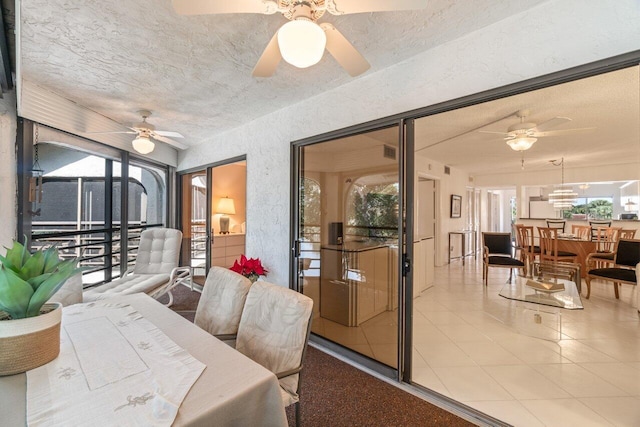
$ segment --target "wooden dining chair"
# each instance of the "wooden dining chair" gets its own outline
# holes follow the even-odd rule
[[[623,239],[627,240],[631,240],[635,239],[635,235],[637,231],[637,229],[621,229],[618,233],[618,238],[619,240]]]
[[[611,227],[612,221],[610,220],[591,220],[589,221],[589,225],[591,228],[592,240],[594,241],[596,240],[597,230],[598,227]]]
[[[565,232],[565,228],[566,222],[565,220],[558,220],[548,219],[547,221],[546,219],[547,227],[550,228],[555,228],[560,229],[560,232],[563,233]]]
[[[483,280],[486,287],[488,284],[488,271],[489,267],[510,268],[510,279],[511,279],[513,269],[522,269],[524,273],[526,270],[524,262],[512,256],[511,233],[482,232],[483,246]]]
[[[210,269],[203,287],[202,293],[197,306],[194,323],[201,328],[233,347],[235,346],[235,341],[246,298],[252,283],[247,277],[225,268],[215,266]]]
[[[543,262],[547,261],[552,262],[560,262],[567,261],[573,263],[578,263],[578,254],[571,252],[558,250],[558,241],[557,237],[559,229],[557,228],[543,227],[538,227],[540,242],[540,261]]]
[[[540,253],[540,246],[534,244],[534,226],[517,225],[516,230],[518,238],[520,242],[522,255],[520,259],[522,261],[526,264],[531,265],[535,262],[537,257],[539,257]]]
[[[586,299],[590,298],[591,286],[591,280],[595,279],[612,282],[614,286],[615,299],[619,299],[619,293],[618,286],[623,283],[633,285],[637,285],[636,267],[640,262],[640,240],[628,240],[622,239],[617,242],[614,258],[613,267],[597,268],[592,268],[595,266],[593,257],[590,254],[587,258],[587,264],[589,269],[586,277],[587,291]]]
[[[593,268],[602,268],[609,264],[613,264],[614,262],[615,248],[621,228],[611,227],[598,227],[596,233],[596,252],[589,255],[590,259],[595,263]]]
[[[592,231],[590,226],[576,225],[572,225],[571,228],[571,232],[574,236],[580,240],[591,240],[592,237],[591,233]]]
[[[236,349],[256,362],[275,373],[280,382],[282,402],[285,407],[295,403],[296,425],[300,426],[300,375],[310,331],[313,305],[313,300],[295,291],[263,281],[256,281],[248,292],[237,335]]]
[[[514,234],[515,237],[514,256],[522,261],[524,261],[523,243],[522,244],[519,228],[523,226],[522,224],[513,224],[512,226],[512,230]]]

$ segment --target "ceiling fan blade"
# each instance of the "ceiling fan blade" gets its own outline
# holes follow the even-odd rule
[[[531,129],[536,132],[540,132],[544,131],[553,127],[555,127],[567,122],[571,121],[571,119],[566,117],[556,117],[549,120],[539,124],[533,128]]]
[[[561,135],[572,134],[578,134],[589,133],[595,130],[597,128],[577,128],[573,129],[569,129],[552,131],[542,132],[534,132],[532,136],[537,137],[557,136]]]
[[[153,134],[152,138],[158,141],[165,143],[181,150],[185,150],[185,149],[189,148],[189,146],[181,142],[176,141],[166,137],[157,134]]]
[[[269,77],[273,75],[282,57],[279,47],[277,37],[277,31],[268,44],[254,68],[252,74],[255,77]]]
[[[320,25],[325,32],[327,40],[326,44],[326,48],[341,66],[353,77],[360,75],[370,68],[370,64],[367,61],[343,35],[332,25],[328,23],[324,23]]]
[[[495,134],[505,136],[511,136],[508,133],[504,132],[487,131],[483,131],[481,130],[477,132],[481,132],[479,133]]]
[[[277,2],[268,0],[173,0],[172,1],[175,12],[181,15],[223,14],[234,13],[253,13],[272,14],[277,12]]]
[[[160,131],[156,130],[152,132],[154,133],[153,134],[166,137],[175,138],[183,138],[185,137],[181,134],[177,132],[169,131]]]
[[[328,7],[329,12],[335,15],[371,12],[406,10],[421,9],[427,7],[427,0],[396,0],[392,1],[386,0],[369,0],[365,1],[359,0],[332,0],[336,8]]]
[[[108,132],[83,132],[86,134],[137,134],[137,132],[135,131],[112,131]]]

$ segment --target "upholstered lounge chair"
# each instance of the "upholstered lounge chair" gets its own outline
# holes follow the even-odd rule
[[[300,425],[299,397],[300,389],[300,374],[309,335],[313,304],[313,300],[295,291],[258,280],[251,287],[247,296],[237,335],[236,349],[250,358],[276,374],[280,383],[282,400],[285,407],[295,403],[296,415],[296,425]]]
[[[126,272],[123,277],[102,285],[91,288],[83,292],[83,301],[86,302],[109,298],[114,296],[144,292],[157,299],[165,294],[169,294],[169,307],[173,302],[173,296],[170,290],[183,281],[191,280],[191,267],[178,267],[180,248],[182,240],[182,234],[179,230],[163,228],[152,228],[145,230],[141,233],[138,252],[134,267]]]
[[[226,268],[213,266],[208,273],[196,311],[194,322],[195,324],[233,347],[238,329],[246,298],[252,283],[248,278]]]

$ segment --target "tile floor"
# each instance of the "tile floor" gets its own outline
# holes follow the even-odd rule
[[[635,307],[636,287],[623,285],[620,300],[616,301],[610,284],[593,283],[591,300],[582,299],[585,310],[546,309],[561,313],[562,334],[555,332],[543,339],[534,337],[521,332],[519,316],[523,308],[533,305],[504,299],[497,294],[508,279],[508,272],[501,269],[491,269],[489,287],[482,286],[481,262],[469,262],[463,267],[459,261],[436,269],[436,283],[414,300],[414,335],[413,378],[415,382],[516,426],[640,426],[640,318]],[[396,359],[397,311],[382,314],[355,328],[349,328],[316,316],[313,325],[314,332],[392,366]]]
[[[470,262],[463,268],[460,262],[437,268],[435,284],[414,300],[414,331],[413,378],[415,382],[516,426],[640,426],[640,320],[635,306],[636,288],[624,285],[619,302],[614,299],[612,285],[593,283],[591,300],[582,299],[585,310],[550,309],[561,314],[562,335],[552,334],[557,340],[536,338],[522,333],[514,313],[532,305],[505,299],[497,295],[508,278],[508,272],[498,269],[490,270],[490,284],[486,289],[482,284],[480,263]]]

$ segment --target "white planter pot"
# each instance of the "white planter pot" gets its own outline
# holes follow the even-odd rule
[[[60,327],[62,311],[62,303],[45,303],[42,308],[45,313],[35,317],[11,320],[1,320],[7,317],[5,312],[0,312],[0,376],[18,374],[45,364],[53,360],[58,356],[60,349]]]

